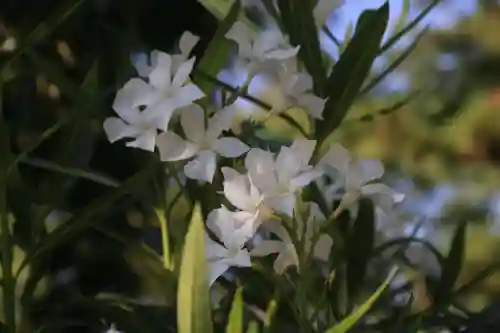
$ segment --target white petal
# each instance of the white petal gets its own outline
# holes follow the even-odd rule
[[[313,88],[313,83],[312,78],[309,74],[305,73],[299,73],[295,75],[296,79],[292,89],[292,92],[296,95],[300,95],[306,92],[307,91],[311,91]]]
[[[187,159],[193,157],[198,151],[198,147],[191,143],[184,140],[176,134],[172,132],[166,132],[159,135],[156,140],[156,144],[159,150],[160,156],[161,161],[175,161]]]
[[[151,103],[154,96],[154,91],[147,83],[142,80],[137,78],[133,78],[126,83],[116,94],[112,107],[117,114],[124,120],[130,124],[137,122],[139,120],[140,116],[139,106],[147,105]]]
[[[142,132],[139,136],[137,136],[136,140],[126,143],[126,146],[129,147],[137,148],[152,152],[154,151],[157,133],[156,130],[150,130]]]
[[[290,188],[293,189],[300,189],[306,186],[314,180],[322,176],[322,172],[321,171],[312,169],[314,170],[304,172],[295,177],[291,179],[290,184]]]
[[[195,101],[200,99],[204,97],[205,95],[197,85],[190,83],[181,87],[178,91],[176,95],[172,98],[175,102],[176,108],[180,108],[188,106]]]
[[[153,124],[158,129],[162,131],[167,131],[170,121],[175,110],[175,106],[170,99],[162,99],[156,103],[152,104],[142,111],[141,120],[148,123]]]
[[[322,158],[319,163],[321,165],[328,165],[336,170],[341,173],[341,175],[345,176],[349,170],[349,165],[352,160],[349,151],[339,144],[332,144],[329,150]]]
[[[120,119],[115,117],[111,117],[104,120],[103,127],[108,139],[111,143],[115,142],[123,138],[131,137],[135,137],[139,135],[140,131],[134,127],[127,124]]]
[[[232,264],[233,266],[242,267],[251,267],[251,261],[249,252],[245,249],[243,249],[237,253],[234,258]]]
[[[313,118],[322,120],[322,114],[325,106],[326,100],[316,96],[312,94],[303,94],[298,100],[298,106],[306,110]]]
[[[236,103],[234,103],[228,106],[227,106],[213,115],[208,122],[208,126],[206,136],[208,141],[211,142],[215,141],[220,135],[222,131],[228,130],[231,126],[234,118],[237,115],[238,111]]]
[[[279,237],[284,244],[292,244],[292,241],[288,232],[279,221],[274,220],[272,221],[267,221],[265,225],[265,229],[273,233],[278,237]]]
[[[279,254],[274,263],[273,267],[275,271],[279,274],[280,274],[284,273],[287,268],[291,266],[299,266],[298,256],[297,255],[295,249],[291,248],[287,248],[287,251],[283,251]]]
[[[245,166],[249,173],[251,177],[253,182],[257,188],[264,192],[270,192],[274,191],[277,187],[277,179],[275,175],[275,164],[274,157],[272,153],[258,148],[252,148],[247,154],[245,158]]]
[[[388,213],[392,211],[394,204],[398,202],[397,200],[401,199],[401,195],[404,199],[404,195],[397,192],[385,184],[377,183],[375,184],[370,184],[366,185],[361,188],[361,193],[365,196],[372,198],[376,205],[380,207],[384,212]]]
[[[258,198],[253,198],[251,195],[251,185],[247,176],[239,174],[234,170],[224,166],[221,170],[224,176],[224,180],[223,184],[225,196],[231,204],[240,209],[245,211],[252,212],[255,210],[258,203]]]
[[[238,45],[238,51],[240,56],[247,57],[251,56],[252,52],[251,42],[253,37],[251,32],[245,24],[239,21],[237,21],[225,35],[226,38],[235,41]]]
[[[343,2],[342,0],[319,0],[316,5],[313,11],[313,15],[316,23],[316,26],[318,29],[322,27],[326,22],[328,18],[332,12],[333,11],[340,6]]]
[[[212,210],[207,217],[207,221],[206,222],[207,228],[211,230],[223,243],[225,235],[230,235],[233,229],[232,226],[230,212],[225,206],[221,206],[220,208]]]
[[[183,85],[189,78],[189,76],[194,66],[195,58],[193,57],[183,63],[182,64],[177,71],[172,81],[172,86],[177,87]]]
[[[205,112],[202,107],[196,104],[193,104],[185,108],[184,108],[180,114],[180,118],[181,124],[187,139],[196,144],[200,146],[204,144],[205,132]]]
[[[172,59],[170,55],[166,53],[162,52],[157,52],[157,61],[156,65],[152,71],[149,76],[149,81],[151,85],[157,89],[162,90],[166,90],[171,86],[172,74]]]
[[[268,59],[273,59],[284,60],[295,57],[298,53],[300,49],[300,45],[295,47],[288,48],[286,49],[276,50],[266,53],[265,58]]]
[[[225,157],[230,158],[234,158],[240,156],[245,153],[250,149],[246,144],[242,142],[238,139],[233,137],[225,137],[217,140],[214,144],[213,149],[219,154]]]
[[[201,38],[193,34],[189,31],[185,31],[182,35],[179,41],[179,48],[182,54],[187,58],[194,47],[198,42]]]
[[[212,211],[207,218],[207,227],[215,233],[221,241],[225,244],[227,248],[237,249],[241,249],[248,240],[252,238],[255,232],[253,224],[255,219],[249,218],[249,214],[241,215],[246,212],[232,212],[223,206],[220,208]]]
[[[146,53],[142,52],[138,53],[132,53],[130,58],[133,65],[137,72],[140,77],[147,78],[148,76],[151,72],[153,68],[150,66],[149,61],[149,57]]]
[[[218,261],[214,262],[209,262],[208,269],[209,270],[208,275],[209,286],[210,286],[221,276],[229,269],[229,265]]]
[[[186,177],[190,178],[211,183],[216,169],[216,156],[214,152],[205,150],[198,153],[196,158],[190,161],[184,166],[184,170]]]
[[[278,253],[283,250],[284,246],[283,242],[275,240],[267,240],[263,241],[257,246],[251,250],[250,255],[253,256],[260,257],[269,255],[274,253]]]
[[[293,217],[293,212],[295,208],[296,199],[294,193],[293,193],[282,194],[284,195],[274,196],[266,199],[267,204],[273,208],[273,209],[290,217]]]
[[[360,170],[363,183],[366,183],[373,180],[378,179],[382,177],[384,172],[384,168],[382,164],[379,160],[370,158],[364,158],[359,160],[358,165]]]
[[[322,234],[317,241],[313,251],[315,257],[320,260],[328,262],[330,253],[333,242],[332,238],[328,235],[326,234]]]

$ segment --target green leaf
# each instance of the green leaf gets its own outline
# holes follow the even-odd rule
[[[243,288],[239,287],[236,292],[232,304],[231,310],[229,314],[229,318],[228,323],[226,327],[226,333],[243,333],[243,296],[242,289]]]
[[[215,77],[227,62],[229,55],[229,48],[230,42],[225,37],[226,34],[236,21],[241,10],[240,1],[235,1],[227,14],[222,21],[221,21],[200,62],[197,69],[206,74]],[[199,83],[196,79],[196,82],[202,91],[209,96],[213,91],[214,83],[207,80],[200,80]]]
[[[211,333],[213,330],[213,325],[211,317],[211,313],[205,253],[204,239],[205,235],[204,226],[201,211],[201,206],[197,204],[193,212],[183,251],[180,269],[179,282],[177,297],[177,324],[179,333]]]
[[[410,0],[403,0],[403,7],[400,15],[394,26],[394,31],[398,32],[403,29],[405,23],[408,17],[410,4]]]
[[[231,10],[232,6],[234,6],[236,2],[240,2],[240,0],[198,0],[198,2],[202,4],[207,10],[219,20],[224,20],[225,18]],[[243,23],[253,30],[258,30],[259,28],[247,18],[245,14],[242,11],[237,18]]]
[[[306,69],[313,79],[314,88],[314,92],[319,95],[324,94],[326,81],[325,70],[323,63],[323,59],[319,39],[319,34],[316,28],[316,24],[313,15],[314,5],[312,1],[300,0],[278,0],[278,4],[281,14],[281,19],[284,27],[290,38],[291,45],[300,45],[299,57],[303,62]]]
[[[321,144],[341,123],[358,94],[367,76],[369,75],[372,64],[375,59],[380,46],[381,41],[387,26],[389,15],[389,5],[387,1],[383,6],[376,10],[368,10],[362,13],[358,21],[354,35],[347,48],[333,68],[327,83],[327,88],[325,97],[328,97],[323,116],[324,120],[316,122],[316,126],[318,133],[318,140]]]
[[[442,304],[449,301],[463,264],[465,249],[467,225],[467,221],[461,221],[457,227],[447,256],[443,265],[442,270],[441,277],[434,293],[434,299],[436,304]]]
[[[359,202],[359,212],[350,234],[347,243],[348,248],[347,253],[347,266],[346,270],[348,291],[349,299],[353,299],[358,292],[363,283],[365,276],[368,262],[369,262],[374,247],[375,235],[375,208],[372,200],[363,197]]]
[[[395,267],[389,274],[385,281],[378,287],[374,294],[353,313],[347,317],[338,324],[329,329],[324,333],[343,333],[347,332],[370,310],[373,305],[385,290],[388,286],[398,271]]]
[[[431,10],[441,2],[441,0],[435,0],[427,6],[415,19],[400,30],[397,34],[393,36],[387,41],[383,44],[378,52],[378,56],[384,53],[389,49],[396,43],[405,35],[419,24],[427,15]]]
[[[99,216],[109,210],[109,207],[128,194],[145,184],[147,179],[151,176],[152,172],[157,168],[157,160],[147,161],[147,165],[141,170],[121,184],[119,187],[114,188],[101,197],[97,198],[88,205],[78,212],[67,222],[59,226],[39,243],[36,247],[29,252],[16,274],[19,275],[26,266],[35,260],[41,255],[48,252],[56,247],[63,242],[69,241],[68,239],[77,235],[83,230],[92,225]]]
[[[246,333],[259,333],[259,326],[257,322],[255,321],[251,321],[248,326]]]
[[[363,88],[359,94],[359,96],[364,95],[370,91],[376,86],[406,60],[409,56],[414,50],[417,46],[419,42],[428,30],[428,27],[424,28],[415,38],[408,48],[401,53],[386,69],[379,74],[369,83]]]

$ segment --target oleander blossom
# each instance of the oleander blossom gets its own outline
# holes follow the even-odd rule
[[[229,128],[236,113],[233,106],[229,106],[217,112],[213,117],[208,120],[208,124],[205,126],[205,111],[198,105],[194,104],[182,110],[180,117],[181,125],[187,140],[182,139],[179,135],[171,131],[160,134],[157,139],[157,144],[161,160],[166,162],[192,159],[185,165],[184,170],[186,177],[211,183],[215,173],[217,165],[217,154],[227,158],[234,158],[242,155],[249,150],[248,146],[235,137],[220,137],[223,131]]]
[[[250,78],[263,71],[272,69],[275,64],[279,64],[296,56],[299,50],[299,46],[294,47],[290,45],[279,29],[275,28],[262,31],[256,32],[247,27],[243,22],[236,22],[226,34],[226,38],[235,41],[238,45],[238,50],[239,60],[245,63],[245,68],[248,70]]]

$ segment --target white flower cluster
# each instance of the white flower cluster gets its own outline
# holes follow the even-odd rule
[[[231,267],[250,267],[252,256],[263,256],[273,253],[278,254],[274,267],[278,273],[293,265],[300,269],[298,252],[310,254],[319,260],[327,261],[332,241],[328,235],[318,235],[321,224],[328,221],[315,202],[302,203],[298,200],[300,191],[312,182],[317,182],[329,204],[337,197],[342,202],[332,215],[334,219],[342,210],[351,209],[355,213],[357,200],[363,196],[373,198],[379,214],[390,214],[393,205],[404,197],[383,184],[371,182],[382,176],[384,169],[380,162],[372,159],[354,160],[342,146],[334,143],[318,163],[310,163],[316,148],[316,141],[303,138],[296,139],[291,146],[283,146],[277,154],[262,149],[249,147],[238,138],[222,135],[230,127],[236,112],[234,104],[222,108],[208,118],[207,111],[195,102],[206,96],[189,78],[196,59],[188,55],[199,38],[186,32],[179,42],[180,54],[169,54],[154,50],[149,57],[137,59],[134,64],[140,77],[130,79],[117,93],[113,107],[118,116],[105,119],[104,129],[111,143],[126,138],[128,146],[154,152],[156,147],[161,160],[165,162],[185,160],[184,171],[186,177],[211,184],[218,169],[218,155],[230,159],[244,156],[244,170],[227,167],[220,168],[223,178],[223,193],[232,208],[223,205],[209,214],[205,225],[219,239],[216,241],[206,234],[206,253],[210,268],[209,279],[211,284]],[[312,93],[312,80],[309,74],[293,70],[300,61],[296,58],[300,46],[292,46],[278,29],[255,32],[249,29],[242,23],[236,22],[225,37],[238,43],[239,61],[244,63],[249,73],[249,80],[263,72],[275,74],[280,78],[283,95],[273,107],[271,112],[281,112],[291,107],[299,107],[307,111],[312,118],[321,119],[325,101]],[[254,242],[250,252],[246,246],[260,228],[277,237]],[[175,132],[179,127],[169,126],[175,114],[179,114],[181,134]],[[293,228],[287,228],[278,216],[295,220]],[[300,241],[302,249],[297,251],[294,239]],[[322,181],[327,178],[331,179],[328,186]],[[288,230],[297,230],[292,236]]]

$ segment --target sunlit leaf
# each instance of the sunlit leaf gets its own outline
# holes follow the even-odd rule
[[[398,269],[394,268],[390,273],[384,282],[380,285],[372,296],[365,302],[353,313],[344,319],[338,324],[329,329],[324,333],[345,333],[349,331],[371,308],[388,286],[396,274]]]
[[[243,333],[243,325],[244,327],[243,318],[243,310],[244,308],[242,288],[238,288],[234,296],[231,309],[229,315],[228,323],[226,327],[226,333]]]
[[[207,267],[205,256],[204,237],[205,231],[200,207],[198,203],[193,212],[183,251],[179,277],[179,283],[177,297],[177,324],[179,333],[211,333],[213,330],[211,315],[209,288],[207,276]]]
[[[198,65],[199,70],[208,75],[216,77],[219,72],[227,62],[229,55],[229,42],[225,37],[226,34],[236,21],[241,10],[240,1],[235,1],[228,12],[220,23],[218,28],[215,33]],[[206,80],[201,80],[196,82],[205,94],[210,95],[213,91],[214,83]]]

